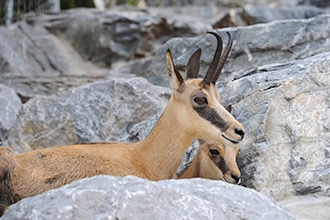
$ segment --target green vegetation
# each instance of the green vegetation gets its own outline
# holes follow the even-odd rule
[[[94,1],[92,0],[62,0],[60,1],[61,7],[61,9],[67,9],[79,7],[94,7]]]

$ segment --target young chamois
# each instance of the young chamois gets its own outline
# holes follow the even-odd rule
[[[217,38],[217,48],[210,66],[203,79],[198,78],[201,50],[200,48],[190,57],[186,69],[187,80],[184,80],[174,63],[170,50],[166,51],[166,68],[172,91],[169,102],[159,120],[151,132],[144,140],[134,143],[126,143],[114,142],[82,144],[41,149],[15,155],[9,148],[2,148],[0,152],[0,192],[4,195],[0,199],[0,209],[23,198],[33,196],[69,183],[75,180],[102,174],[119,176],[134,175],[151,180],[158,180],[171,178],[179,165],[185,151],[197,137],[215,143],[221,143],[225,142],[236,144],[242,141],[244,134],[244,128],[220,103],[220,97],[215,85],[232,45],[232,41],[228,32],[229,40],[227,47],[222,55],[222,38],[215,33],[210,33]]]
[[[195,156],[195,157],[185,169],[178,172],[174,174],[173,179],[180,179],[193,178],[197,177],[225,181],[230,183],[239,184],[241,180],[241,176],[240,171],[237,164],[236,159],[239,152],[239,145],[230,143],[215,144],[211,144],[206,141],[199,139],[199,147]]]

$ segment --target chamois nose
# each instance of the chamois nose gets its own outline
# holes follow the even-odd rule
[[[234,130],[236,134],[240,135],[242,139],[244,138],[244,134],[245,134],[244,130],[243,130],[239,128],[235,128],[235,130]]]
[[[239,184],[241,181],[241,177],[234,174],[231,174],[231,177],[235,180],[236,184]]]

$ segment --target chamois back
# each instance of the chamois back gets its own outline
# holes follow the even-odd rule
[[[18,199],[15,194],[12,193],[11,183],[11,179],[17,166],[17,162],[15,157],[15,153],[13,151],[10,147],[0,147],[0,216],[3,214],[6,209],[7,205],[16,202]]]

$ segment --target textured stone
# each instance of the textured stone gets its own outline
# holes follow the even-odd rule
[[[330,214],[330,197],[326,196],[307,195],[305,196],[296,196],[285,200],[280,202],[280,204],[287,208],[290,212],[294,214],[294,215],[297,220],[312,219],[322,220],[326,220],[329,218]]]
[[[236,9],[232,9],[226,14],[222,17],[214,22],[213,27],[217,29],[227,27],[246,26],[261,23],[268,23],[274,21],[292,19],[302,19],[311,18],[322,14],[326,14],[328,10],[311,7],[302,6],[290,7],[285,7],[277,8],[266,6],[259,6],[247,5],[242,8]]]
[[[8,132],[14,125],[22,105],[20,98],[17,95],[14,90],[4,85],[0,84],[0,145],[5,145],[7,140]]]
[[[57,15],[37,17],[36,22],[42,25],[55,34],[60,36],[72,45],[81,55],[84,60],[90,61],[100,67],[110,67],[116,62],[121,61],[125,61],[152,55],[164,42],[173,37],[184,36],[194,36],[204,33],[212,28],[209,22],[205,22],[191,16],[185,16],[170,10],[152,9],[145,11],[136,10],[128,8],[117,8],[117,10],[107,10],[102,13],[94,10],[81,8],[79,9],[69,10]]]
[[[128,135],[127,131],[129,127],[163,110],[169,99],[170,89],[156,86],[149,84],[146,79],[140,78],[132,78],[128,80],[116,79],[101,82],[97,82],[76,88],[57,96],[41,97],[32,98],[23,107],[18,117],[16,124],[11,130],[8,136],[9,144],[15,151],[20,152],[33,149],[87,142],[92,142],[106,140],[126,140]]]
[[[52,94],[93,81],[105,77],[105,72],[95,68],[82,61],[77,52],[68,44],[60,40],[56,36],[52,35],[43,27],[39,25],[33,26],[23,21],[7,27],[0,26],[0,34],[1,38],[0,45],[0,83],[4,84],[12,88],[23,97],[27,99],[39,95],[47,95]]]
[[[232,112],[238,120],[242,122],[247,132],[238,161],[242,172],[242,183],[266,194],[271,195],[278,200],[294,195],[301,195],[319,192],[326,195],[329,191],[330,181],[329,138],[330,98],[330,53],[324,53],[313,57],[299,61],[258,67],[255,71],[248,73],[243,77],[230,83],[225,87],[219,86],[220,91],[223,95],[224,104],[234,103]]]
[[[248,72],[262,65],[286,62],[302,59],[324,52],[330,52],[330,15],[322,15],[314,18],[297,20],[277,21],[265,24],[254,25],[247,27],[240,27],[215,30],[224,38],[224,44],[227,43],[227,36],[225,32],[229,31],[232,35],[234,39],[233,47],[222,73],[219,78],[219,81],[229,81],[241,77]],[[165,43],[158,51],[155,57],[144,66],[144,71],[137,75],[143,76],[155,84],[162,85],[168,85],[163,72],[165,68],[164,59],[165,52],[169,47],[173,52],[174,62],[183,70],[189,58],[197,48],[202,48],[201,65],[201,69],[200,73],[204,74],[209,66],[213,56],[216,43],[215,37],[209,35],[196,38],[179,38],[173,39]]]
[[[92,178],[80,180],[58,189],[52,190],[37,196],[22,200],[11,206],[1,219],[5,220],[8,219],[13,220],[17,219],[22,220],[27,219],[85,219],[202,219],[274,219],[285,220],[294,218],[288,211],[279,205],[273,200],[266,196],[253,190],[219,181],[214,181],[202,179],[184,180],[169,180],[154,182],[137,178],[138,177],[129,176],[122,178],[110,176],[98,176]]]
[[[330,53],[324,53],[307,59],[280,64],[262,66],[248,73],[240,79],[227,83],[222,82],[217,84],[219,90],[222,97],[222,102],[224,106],[232,104],[232,113],[244,126],[246,130],[246,136],[241,146],[241,152],[238,158],[238,162],[242,173],[242,180],[243,184],[272,196],[278,200],[291,196],[309,194],[318,192],[326,196],[330,189],[330,172],[329,141],[330,135],[329,131],[330,85]],[[158,119],[159,114],[132,127],[129,132],[131,141],[141,140],[148,134]],[[179,169],[183,169],[194,157],[197,147],[193,145],[189,148],[184,157]]]

